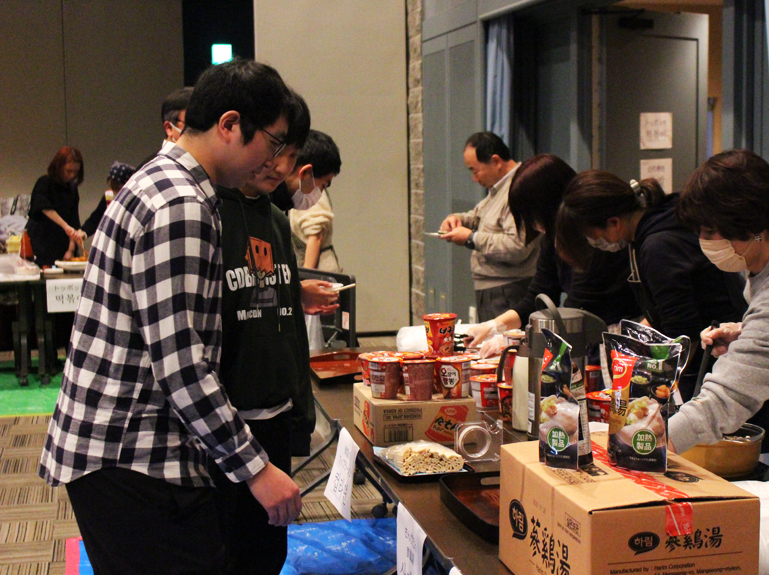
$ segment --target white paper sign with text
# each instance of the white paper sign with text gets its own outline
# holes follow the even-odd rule
[[[324,493],[325,497],[331,502],[345,519],[351,520],[351,495],[355,462],[359,448],[346,429],[342,428],[338,442],[334,463]]]
[[[663,158],[659,159],[646,159],[640,161],[640,179],[652,178],[656,179],[666,194],[673,193],[673,162],[672,158]]]
[[[422,568],[423,546],[426,538],[426,534],[413,518],[403,504],[399,504],[397,515],[397,571],[398,575],[422,575]]]
[[[640,113],[640,149],[644,150],[661,149],[669,149],[673,147],[673,126],[672,113]]]
[[[46,281],[47,310],[50,313],[73,312],[77,310],[79,303],[83,279],[81,278],[73,279],[58,279]]]

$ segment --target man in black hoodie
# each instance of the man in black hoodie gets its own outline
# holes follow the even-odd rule
[[[309,455],[310,436],[314,428],[315,416],[310,378],[309,347],[302,310],[303,304],[318,309],[323,307],[312,294],[331,284],[319,282],[315,289],[302,290],[292,246],[289,223],[285,215],[271,203],[268,195],[293,168],[297,155],[309,132],[310,116],[304,99],[294,93],[288,115],[289,124],[284,151],[240,189],[219,188],[224,277],[222,300],[222,355],[220,378],[231,402],[246,422],[273,464],[290,475],[291,455]],[[287,522],[271,522],[264,509],[241,485],[231,482],[214,467],[211,472],[218,489],[218,504],[223,537],[228,548],[227,573],[280,573],[287,554]],[[336,298],[325,295],[327,301]]]

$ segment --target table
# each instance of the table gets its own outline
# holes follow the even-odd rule
[[[354,426],[352,402],[352,384],[346,383],[319,385],[313,382],[315,396],[331,417],[339,420],[359,447],[371,474],[393,502],[402,502],[427,535],[426,545],[444,570],[448,571],[454,564],[466,575],[481,573],[510,575],[510,571],[498,558],[498,545],[484,540],[458,520],[440,500],[439,482],[423,483],[402,483],[386,472],[374,461],[373,448],[367,438]],[[526,434],[510,430],[515,440],[526,440]]]
[[[22,387],[28,385],[28,377],[31,365],[31,351],[29,338],[33,321],[38,340],[39,359],[38,370],[43,385],[49,384],[51,377],[58,371],[55,367],[56,351],[54,343],[52,322],[48,314],[46,288],[48,279],[42,275],[0,274],[0,289],[7,291],[15,291],[19,302],[19,317],[13,326],[14,356],[16,374]],[[84,277],[82,273],[67,273],[50,279],[75,279]]]

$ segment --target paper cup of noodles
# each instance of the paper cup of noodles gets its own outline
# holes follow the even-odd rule
[[[503,338],[506,346],[517,345],[521,345],[525,337],[525,331],[518,329],[508,330],[503,333]]]
[[[593,421],[598,422],[609,423],[611,400],[611,395],[605,390],[600,390],[586,393],[587,399],[588,421]]]
[[[453,313],[434,313],[424,315],[423,320],[425,325],[428,347],[427,357],[437,358],[452,355],[454,351],[454,331],[457,315]]]
[[[369,373],[372,397],[379,399],[396,399],[401,381],[401,370],[400,359],[396,357],[379,356],[369,359]]]
[[[503,382],[499,382],[497,385],[498,396],[499,400],[499,408],[501,415],[501,419],[508,422],[512,422],[513,398],[513,385]]]
[[[484,375],[489,374],[496,375],[497,365],[492,363],[488,363],[484,361],[475,361],[471,362],[470,371],[470,375],[471,381],[474,376]]]
[[[447,356],[438,358],[436,361],[437,370],[443,397],[449,399],[456,399],[469,397],[470,388],[469,383],[471,361],[462,356]]]
[[[435,359],[413,359],[411,360],[403,360],[401,365],[404,384],[407,400],[414,401],[426,401],[432,399],[433,392],[434,370]]]
[[[471,388],[477,409],[499,409],[499,399],[497,385],[496,374],[484,374],[470,377]]]
[[[361,367],[361,371],[363,379],[363,381],[366,385],[370,385],[370,381],[369,364],[370,360],[377,357],[381,355],[379,352],[366,352],[358,355],[358,360]]]

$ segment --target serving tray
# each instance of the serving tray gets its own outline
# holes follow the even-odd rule
[[[396,478],[399,482],[406,483],[416,483],[435,482],[444,477],[448,476],[465,475],[473,471],[472,467],[465,463],[462,470],[456,472],[436,473],[419,473],[411,475],[405,475],[401,474],[399,469],[389,460],[382,456],[381,452],[387,448],[374,446],[373,449],[375,460],[383,466],[386,472]]]
[[[486,540],[495,543],[499,541],[499,516],[500,512],[499,495],[499,483],[500,473],[497,471],[466,474],[456,474],[446,475],[440,478],[440,499],[457,518],[474,532]]]
[[[352,383],[362,380],[361,368],[358,359],[358,352],[342,351],[337,351],[314,356],[310,358],[310,365],[313,378],[320,384],[345,383]]]

